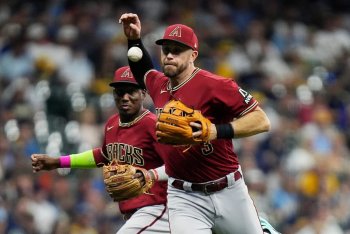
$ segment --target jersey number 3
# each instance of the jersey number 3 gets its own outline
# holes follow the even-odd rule
[[[211,154],[214,150],[214,149],[211,143],[210,142],[206,142],[204,143],[203,144],[201,150],[201,151],[203,155],[207,155]]]

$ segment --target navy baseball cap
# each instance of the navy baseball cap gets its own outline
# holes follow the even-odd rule
[[[189,47],[196,51],[198,51],[198,41],[197,37],[192,28],[182,24],[175,24],[168,27],[167,27],[164,33],[163,38],[158,40],[155,42],[157,45],[161,45],[166,41],[174,41],[180,43]]]
[[[125,66],[116,70],[114,74],[114,78],[112,82],[109,85],[109,86],[114,87],[118,86],[120,84],[132,84],[138,86],[139,86],[132,73],[129,66]]]

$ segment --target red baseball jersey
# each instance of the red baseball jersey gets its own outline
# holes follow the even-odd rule
[[[216,75],[204,70],[197,68],[187,80],[175,87],[170,87],[169,79],[162,73],[155,70],[148,71],[145,75],[145,83],[149,93],[153,100],[157,113],[160,113],[163,107],[169,100],[176,99],[180,100],[188,106],[201,111],[201,113],[215,124],[222,124],[227,123],[253,110],[257,107],[258,103],[249,93],[239,87],[236,82]],[[233,147],[233,143],[231,139],[221,139],[198,145],[194,145],[188,150],[184,152],[184,148],[168,146],[163,145],[162,150],[165,150],[164,158],[167,174],[172,177],[192,182],[200,183],[217,179],[222,177],[236,170],[239,165],[238,159]]]
[[[157,149],[159,144],[156,139],[155,130],[156,116],[147,110],[143,114],[128,124],[121,124],[120,119],[118,114],[112,116],[106,123],[104,141],[102,147],[94,150],[94,157],[97,162],[108,162],[116,158],[120,164],[130,164],[147,169],[148,170],[162,166],[164,163]],[[122,213],[130,212],[138,208],[151,205],[160,204],[166,204],[166,196],[167,184],[166,180],[161,182],[156,182],[150,190],[151,195],[147,194],[144,194],[134,198],[119,202],[119,208]]]

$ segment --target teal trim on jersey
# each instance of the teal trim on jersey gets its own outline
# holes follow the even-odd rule
[[[273,234],[281,234],[280,232],[276,231],[270,223],[265,219],[259,216],[260,223],[263,229],[264,233]]]
[[[71,164],[71,168],[96,168],[97,166],[94,159],[93,150],[89,150],[84,152],[76,154],[71,154],[70,156]]]

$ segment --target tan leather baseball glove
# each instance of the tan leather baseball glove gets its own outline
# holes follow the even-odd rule
[[[123,165],[119,164],[115,161],[113,161],[108,165],[104,165],[103,168],[104,183],[107,191],[112,199],[117,202],[129,199],[145,193],[148,193],[154,182],[151,178],[147,170],[143,168],[137,167],[127,164]],[[134,178],[134,175],[138,172],[142,173],[144,178],[144,182],[137,178]]]
[[[157,122],[157,129],[156,133],[158,141],[162,143],[173,145],[191,145],[209,141],[211,121],[203,116],[199,111],[192,108],[188,107],[180,101],[176,100],[172,100],[164,106],[162,111],[159,115]],[[198,137],[193,137],[192,132],[193,134],[194,129],[190,126],[190,122],[194,122],[202,124],[202,134]]]

